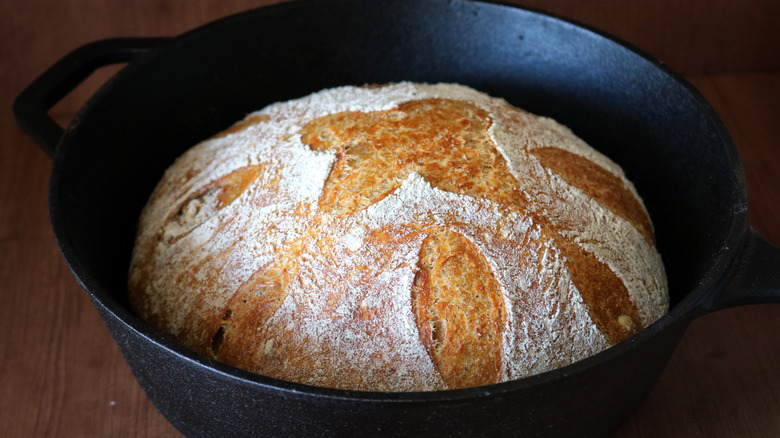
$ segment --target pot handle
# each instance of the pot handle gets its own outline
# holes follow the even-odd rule
[[[735,258],[733,267],[729,271],[730,277],[725,286],[704,305],[704,312],[711,312],[731,307],[754,304],[769,303],[780,303],[780,250],[765,239],[754,229],[748,226],[743,246]]]
[[[20,126],[50,157],[64,134],[64,130],[46,112],[99,68],[107,65],[130,62],[138,56],[147,53],[153,48],[168,40],[167,38],[114,38],[96,41],[77,48],[50,67],[19,94],[14,103],[14,114]]]

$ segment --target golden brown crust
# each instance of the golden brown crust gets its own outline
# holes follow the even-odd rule
[[[502,332],[505,324],[504,305],[499,284],[493,275],[488,262],[475,245],[463,236],[450,230],[430,230],[422,245],[419,266],[412,289],[413,307],[420,336],[444,382],[448,387],[455,388],[476,386],[500,382],[503,359]]]
[[[583,157],[559,148],[551,147],[534,148],[530,153],[538,158],[543,166],[562,177],[566,182],[583,191],[590,197],[603,205],[616,214],[631,222],[644,236],[648,243],[654,244],[654,237],[650,219],[638,199],[629,191],[618,177],[587,159]]]
[[[575,361],[623,340],[663,314],[668,299],[662,265],[653,245],[652,226],[640,201],[618,168],[562,127],[460,86],[400,84],[327,91],[257,112],[188,152],[166,174],[142,214],[130,276],[131,304],[150,324],[199,352],[235,366],[282,379],[343,388],[401,391],[442,389],[483,385],[536,373]]]
[[[591,318],[610,344],[615,344],[622,341],[639,331],[643,326],[636,307],[632,302],[623,283],[607,265],[600,261],[592,254],[569,242],[565,242],[560,246],[567,259],[567,267],[573,282],[579,291],[588,309]]]
[[[470,103],[439,98],[406,102],[391,110],[367,113],[361,112],[345,112],[318,118],[304,126],[302,141],[316,151],[335,151],[338,159],[326,182],[320,206],[327,211],[336,209],[340,214],[348,214],[373,204],[398,188],[411,172],[415,172],[436,187],[449,192],[489,199],[502,204],[522,201],[515,192],[516,182],[502,156],[488,136],[490,120],[486,111]]]

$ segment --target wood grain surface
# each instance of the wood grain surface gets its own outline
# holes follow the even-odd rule
[[[48,221],[47,190],[51,161],[17,126],[10,111],[13,98],[38,74],[67,52],[87,42],[113,36],[145,36],[176,35],[202,23],[272,1],[177,2],[173,1],[105,1],[15,2],[0,0],[0,298],[0,435],[10,437],[171,437],[180,436],[147,400],[92,305],[60,256]],[[726,123],[740,151],[747,176],[750,223],[771,242],[780,247],[780,56],[780,36],[775,27],[780,17],[777,1],[730,2],[681,0],[652,2],[549,0],[523,3],[567,16],[622,37],[683,72],[708,99]],[[780,304],[767,304],[724,310],[695,319],[647,401],[616,435],[622,437],[780,437]],[[98,74],[56,107],[53,113],[64,124],[100,82],[113,71]]]

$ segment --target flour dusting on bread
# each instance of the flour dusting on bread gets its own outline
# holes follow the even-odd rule
[[[358,390],[414,391],[478,385],[525,377],[575,362],[619,342],[661,317],[669,307],[666,279],[643,203],[620,168],[557,122],[527,112],[462,85],[399,83],[373,87],[339,87],[266,107],[226,131],[191,148],[169,168],[142,212],[130,272],[131,301],[137,312],[153,326],[199,352],[253,372],[301,383]]]

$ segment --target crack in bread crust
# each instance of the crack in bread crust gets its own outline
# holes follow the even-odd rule
[[[611,211],[632,223],[645,238],[649,244],[654,245],[654,235],[650,220],[639,200],[629,191],[618,177],[589,160],[583,157],[559,148],[551,147],[534,148],[530,153],[538,158],[543,166],[560,176],[568,183],[584,192],[591,198],[603,205]]]
[[[487,134],[491,121],[486,111],[473,104],[449,99],[433,98],[406,102],[391,110],[367,113],[361,112],[347,112],[334,114],[319,118],[307,123],[303,130],[302,141],[316,151],[335,151],[338,159],[326,182],[320,204],[322,210],[341,214],[349,214],[373,204],[398,188],[411,172],[415,172],[436,187],[449,192],[489,199],[499,203],[516,202],[515,179]]]
[[[461,234],[447,229],[430,230],[422,245],[419,265],[412,288],[412,303],[420,336],[445,384],[451,388],[478,386],[498,382],[502,374],[503,366],[502,334],[506,323],[505,306],[500,287],[487,261],[476,246]]]

